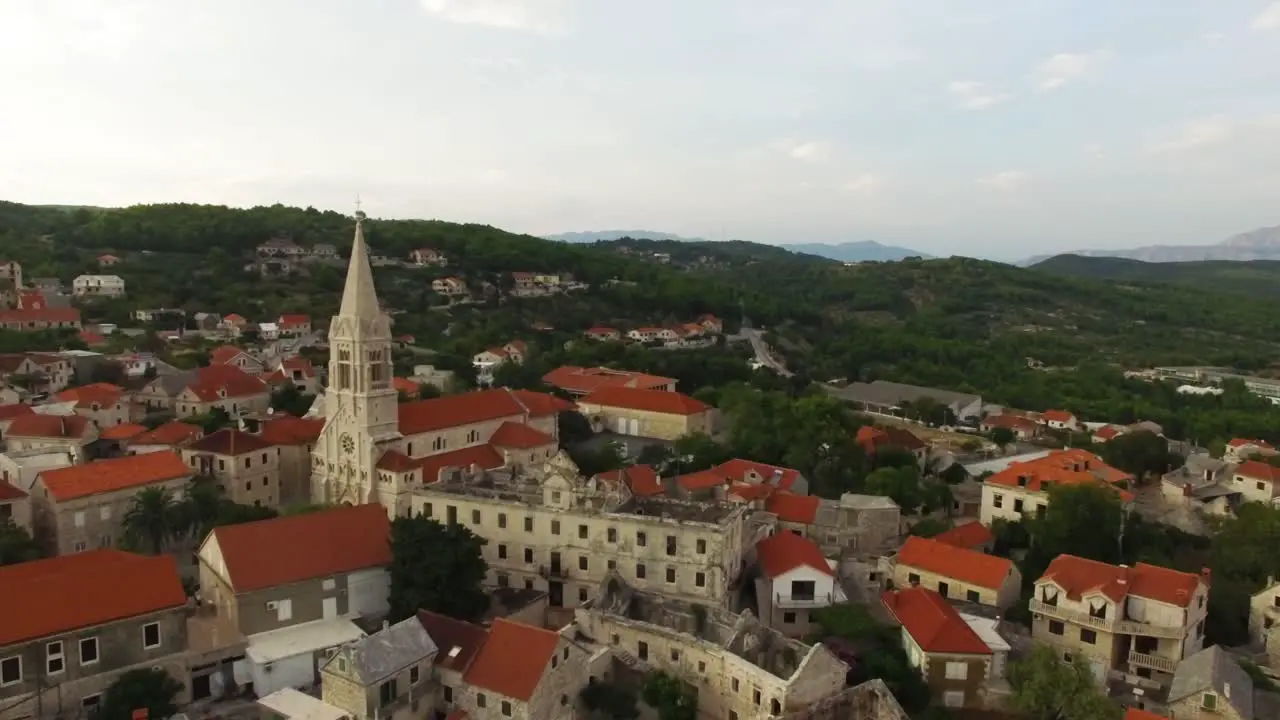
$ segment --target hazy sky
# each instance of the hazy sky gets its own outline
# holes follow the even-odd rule
[[[1259,226],[1280,224],[1280,1],[1243,0],[0,0],[0,198],[24,202],[98,204],[185,201],[247,205],[277,202],[349,210],[358,192],[371,215],[475,221],[526,232],[635,228],[772,242],[879,240],[931,252],[1010,258],[1073,248],[1211,242]]]

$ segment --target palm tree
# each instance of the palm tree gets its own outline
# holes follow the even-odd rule
[[[223,489],[217,479],[206,475],[198,475],[192,479],[187,488],[184,499],[177,506],[176,511],[178,519],[174,530],[178,533],[200,540],[214,527],[224,502]]]
[[[175,534],[179,520],[178,506],[169,490],[164,488],[150,487],[142,490],[135,496],[129,509],[123,517],[123,525],[126,539],[134,545],[148,548],[152,554],[161,554],[166,541]]]

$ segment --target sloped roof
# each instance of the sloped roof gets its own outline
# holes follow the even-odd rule
[[[54,438],[83,438],[89,434],[93,424],[86,418],[76,415],[23,414],[16,417],[10,425],[7,432],[7,436]]]
[[[505,388],[497,388],[398,404],[398,415],[399,429],[402,435],[412,435],[508,417],[514,418],[524,416],[527,409]]]
[[[759,477],[762,483],[770,484],[779,489],[790,490],[794,484],[801,476],[799,471],[791,468],[776,466],[740,458],[734,458],[719,465],[715,469],[734,481],[746,482],[750,473]]]
[[[265,441],[273,445],[301,445],[315,442],[323,430],[325,420],[318,418],[300,418],[287,415],[276,415],[262,425],[259,435]]]
[[[897,564],[922,570],[958,580],[977,586],[990,589],[999,589],[1014,568],[1010,560],[916,536],[910,536],[899,551],[897,557]]]
[[[215,528],[205,542],[215,538],[228,573],[227,580],[236,593],[242,593],[342,573],[388,565],[390,561],[390,525],[385,509],[377,503],[351,507],[342,507],[303,514]],[[271,552],[263,552],[263,548],[271,548]]]
[[[660,389],[675,383],[674,379],[645,373],[600,367],[587,368],[575,366],[562,366],[545,374],[542,379],[549,385],[573,392],[588,393],[603,386],[618,386],[651,389]],[[601,334],[614,333],[618,331],[605,328],[594,328],[587,333]]]
[[[589,404],[674,415],[692,415],[709,410],[711,406],[687,395],[672,391],[611,386],[599,387],[580,400],[580,404]]]
[[[1116,602],[1129,594],[1181,607],[1188,607],[1195,592],[1202,581],[1199,575],[1143,563],[1138,563],[1131,567],[1122,567],[1071,555],[1063,554],[1054,559],[1038,581],[1051,581],[1065,591],[1071,598],[1078,599],[1087,593],[1098,592]]]
[[[193,382],[187,385],[186,389],[192,391],[202,402],[212,402],[225,398],[239,398],[268,393],[267,386],[262,380],[246,373],[236,366],[215,364],[199,369]]]
[[[495,620],[480,651],[464,675],[464,681],[469,684],[520,701],[530,700],[559,646],[560,636],[552,631],[500,618]]]
[[[490,439],[490,444],[497,448],[531,449],[557,443],[555,438],[535,428],[516,421],[507,421],[502,424]]]
[[[24,415],[29,415],[34,414],[34,410],[30,406],[23,404],[12,404],[10,405],[0,405],[0,420],[5,420],[18,417]]]
[[[0,567],[0,588],[20,588],[21,592],[0,592],[0,647],[174,608],[183,608],[187,601],[175,560],[171,555],[145,556],[114,550],[96,550],[76,554]]]
[[[174,451],[162,451],[93,461],[85,464],[40,471],[39,477],[54,499],[61,502],[103,493],[141,487],[155,483],[183,478],[191,475],[192,471]]]
[[[957,547],[969,549],[976,549],[994,540],[994,536],[988,528],[978,521],[972,521],[954,527],[933,537],[936,541]]]
[[[353,671],[364,685],[373,685],[436,653],[438,648],[432,638],[417,617],[411,617],[359,639],[347,646],[346,651],[351,659]]]
[[[438,651],[435,661],[435,666],[464,673],[487,640],[488,634],[482,627],[428,610],[419,610],[416,618],[437,645]]]
[[[221,455],[236,456],[254,452],[258,452],[273,447],[270,443],[258,436],[235,429],[223,428],[212,433],[189,445],[187,449],[198,452],[204,452]]]
[[[1254,719],[1254,690],[1252,678],[1240,665],[1237,659],[1216,645],[1204,649],[1183,660],[1177,665],[1169,692],[1169,703],[1173,704],[1191,695],[1211,691],[1224,698],[1236,711],[1243,720]]]
[[[801,566],[805,566],[827,575],[834,576],[829,564],[818,545],[813,541],[786,530],[782,530],[757,542],[756,547],[758,559],[762,570],[767,577],[775,578]]]
[[[816,519],[817,512],[821,505],[821,499],[816,496],[798,495],[787,492],[778,492],[770,496],[766,502],[765,510],[778,516],[780,521],[804,524],[812,524]]]
[[[1248,460],[1237,467],[1235,473],[1242,476],[1257,480],[1261,480],[1272,483],[1280,482],[1280,469],[1265,462],[1257,460]]]
[[[109,440],[128,440],[148,431],[144,425],[129,423],[131,424],[122,424],[109,427],[100,433],[100,439]]]
[[[897,620],[924,652],[946,654],[989,655],[993,652],[951,605],[936,592],[927,588],[915,587],[882,593],[882,601],[885,607]]]
[[[108,407],[114,405],[122,398],[123,388],[109,383],[95,383],[87,385],[69,388],[58,393],[54,398],[59,402],[75,402],[78,408],[88,408],[95,404],[101,407]]]
[[[0,501],[10,501],[27,497],[28,493],[0,478]]]
[[[634,496],[645,497],[660,495],[665,492],[661,479],[651,466],[643,464],[639,464],[616,470],[600,473],[595,477],[612,482],[624,482]]]
[[[437,454],[415,460],[423,471],[422,479],[424,483],[438,482],[441,473],[446,467],[468,468],[474,465],[487,470],[502,467],[504,463],[502,456],[491,445],[485,444]]]
[[[163,424],[148,432],[139,435],[133,438],[132,444],[139,445],[178,445],[193,439],[197,439],[203,435],[203,429],[198,426],[174,420]]]

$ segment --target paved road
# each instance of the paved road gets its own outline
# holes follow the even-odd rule
[[[740,334],[748,339],[755,354],[755,359],[763,365],[771,369],[782,377],[790,377],[794,374],[788,370],[781,360],[774,356],[764,339],[762,330],[747,328],[742,328]]]

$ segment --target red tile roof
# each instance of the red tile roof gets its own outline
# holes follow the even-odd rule
[[[205,542],[217,542],[229,577],[225,578],[237,594],[332,575],[388,565],[390,561],[389,522],[386,511],[380,504],[366,504],[215,528]]]
[[[868,426],[862,426],[856,433],[855,440],[869,454],[874,454],[878,448],[896,448],[913,451],[925,448],[926,444],[913,434],[905,429],[895,427],[879,428]]]
[[[485,643],[488,635],[484,628],[473,624],[427,610],[419,610],[416,617],[439,649],[434,662],[435,666],[464,673]]]
[[[1135,708],[1128,708],[1123,720],[1169,720],[1165,717],[1143,709]]]
[[[776,578],[798,567],[805,566],[834,578],[834,574],[818,545],[813,541],[786,530],[780,530],[774,534],[757,542],[756,547],[758,560],[762,570],[767,577]]]
[[[728,484],[729,479],[714,468],[678,476],[675,479],[676,484],[686,491],[691,492],[716,488]]]
[[[34,410],[30,406],[23,404],[13,404],[11,405],[0,405],[0,420],[5,420],[21,416],[34,414]]]
[[[641,497],[647,497],[665,494],[665,490],[660,477],[650,465],[638,464],[621,469],[600,473],[596,477],[603,480],[613,482],[625,482],[632,494]]]
[[[1262,480],[1273,483],[1280,482],[1280,469],[1265,462],[1257,460],[1248,460],[1237,467],[1235,473],[1245,477],[1257,480]]]
[[[525,407],[506,389],[498,388],[399,404],[398,409],[399,431],[406,436],[504,418],[519,418],[526,414]]]
[[[390,449],[385,451],[378,460],[375,467],[380,470],[385,470],[394,473],[401,474],[411,472],[420,467],[420,462],[394,449]]]
[[[985,428],[1003,428],[1026,433],[1034,433],[1039,424],[1024,416],[1003,414],[988,416],[981,421],[980,425]]]
[[[490,445],[479,445],[420,458],[416,461],[423,471],[422,478],[424,483],[433,483],[439,481],[441,472],[449,467],[466,469],[474,465],[487,470],[503,467],[504,462],[502,456]]]
[[[1271,445],[1265,441],[1254,439],[1234,438],[1227,444],[1231,447],[1236,448],[1251,445],[1261,448],[1268,449],[1272,449]]]
[[[1075,423],[1075,416],[1068,411],[1052,409],[1042,413],[1041,418],[1046,422]]]
[[[37,414],[25,414],[17,416],[10,425],[7,435],[24,437],[61,438],[83,438],[89,435],[93,425],[88,419],[77,415],[62,416]]]
[[[965,548],[973,550],[983,547],[994,540],[994,536],[988,528],[977,521],[972,521],[957,526],[935,536],[935,540],[952,546]]]
[[[280,316],[278,324],[283,328],[288,328],[308,325],[311,321],[310,316],[305,314],[284,314]]]
[[[101,432],[99,438],[107,440],[125,440],[133,438],[143,433],[147,432],[147,428],[139,424],[123,424],[109,427]]]
[[[0,593],[0,646],[6,646],[184,606],[187,600],[174,558],[168,555],[150,557],[113,550],[98,550],[0,567],[0,587],[21,591]]]
[[[0,501],[10,501],[28,497],[29,494],[4,480],[0,480]]]
[[[490,444],[496,448],[531,449],[556,444],[556,439],[549,435],[532,427],[516,421],[507,421],[502,424],[490,439]]]
[[[56,395],[55,399],[60,402],[76,402],[77,407],[84,408],[90,408],[95,404],[102,408],[110,407],[119,402],[123,394],[123,388],[109,383],[93,383],[93,384],[65,389]]]
[[[509,391],[527,410],[531,417],[542,417],[554,415],[566,411],[574,410],[576,406],[573,403],[551,394],[525,390],[514,389]]]
[[[209,360],[211,364],[216,365],[227,364],[246,352],[240,348],[229,345],[223,345],[211,351]]]
[[[681,393],[671,391],[610,386],[598,388],[580,400],[580,404],[593,404],[602,406],[676,415],[691,415],[710,410],[711,406]]]
[[[587,368],[575,366],[562,366],[543,375],[543,381],[550,385],[570,392],[581,393],[589,393],[601,387],[610,386],[631,387],[647,389],[664,389],[675,384],[675,379],[645,373],[599,367]],[[617,332],[604,329],[605,332]]]
[[[262,425],[259,435],[265,441],[273,445],[301,445],[314,443],[319,437],[323,429],[325,421],[319,418],[301,418],[285,415],[276,415]]]
[[[78,338],[87,345],[91,347],[104,345],[108,343],[104,336],[97,333],[86,330],[83,330],[78,334]]]
[[[803,524],[814,524],[821,501],[817,496],[803,496],[785,492],[778,492],[769,497],[765,506],[765,510],[778,516],[779,521]]]
[[[315,368],[310,361],[300,356],[294,356],[281,361],[281,368],[285,371],[291,372],[299,370],[304,378],[313,378],[316,374]]]
[[[234,429],[224,428],[204,437],[188,446],[188,450],[222,455],[235,456],[261,451],[273,447],[270,443],[258,436]]]
[[[989,589],[999,589],[1013,570],[1014,566],[1010,560],[951,545],[932,539],[910,536],[899,551],[897,557],[897,564],[956,579],[972,585]]]
[[[81,319],[81,312],[75,308],[58,308],[40,307],[42,308],[0,310],[0,324],[10,323],[23,324],[31,322],[38,323],[79,323]]]
[[[395,377],[392,381],[392,387],[398,392],[404,393],[412,397],[416,397],[420,390],[421,385],[417,382],[403,377]]]
[[[552,631],[500,618],[495,620],[489,630],[488,637],[463,677],[465,683],[520,701],[527,701],[531,699],[559,646],[560,636]]]
[[[137,436],[132,441],[131,445],[179,445],[203,436],[203,431],[201,427],[174,420],[161,425],[150,431]]]
[[[1128,594],[1186,608],[1203,579],[1200,575],[1142,563],[1127,568],[1064,554],[1054,559],[1038,581],[1051,581],[1065,591],[1070,598],[1077,599],[1096,591],[1117,602]]]
[[[1109,425],[1098,429],[1094,434],[1094,437],[1106,441],[1113,439],[1121,434],[1121,429],[1114,426]]]
[[[925,653],[977,655],[991,655],[992,651],[949,603],[933,590],[917,587],[882,593],[882,601],[885,607]]]
[[[757,483],[769,484],[779,489],[790,490],[800,475],[799,470],[757,462],[740,458],[736,458],[725,462],[713,469],[721,473],[734,482]]]
[[[261,380],[246,373],[235,366],[215,364],[199,369],[197,380],[187,387],[203,402],[212,402],[224,398],[239,398],[268,393],[267,386]]]
[[[1096,455],[1080,448],[1055,451],[1044,457],[1030,461],[1013,463],[1005,469],[986,478],[985,483],[1010,487],[1023,487],[1032,492],[1046,491],[1048,485],[1059,484],[1104,483],[1112,485],[1123,485],[1133,480],[1131,475],[1108,465]],[[1120,496],[1127,502],[1133,499],[1132,494],[1120,489]]]
[[[61,502],[103,493],[142,487],[150,484],[184,478],[192,474],[191,470],[174,451],[163,451],[93,461],[85,464],[42,471],[38,476],[54,499]]]

